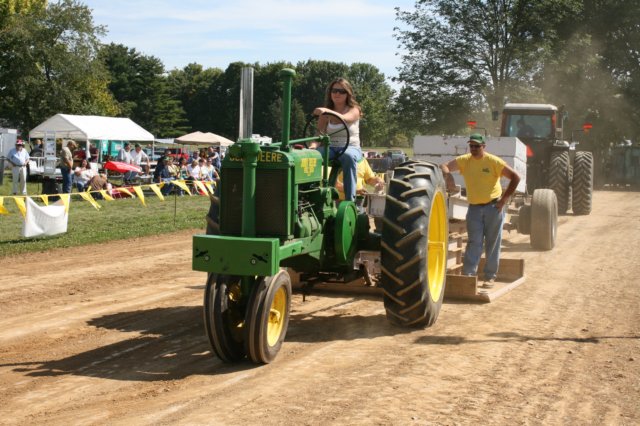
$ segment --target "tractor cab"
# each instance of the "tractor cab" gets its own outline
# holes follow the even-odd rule
[[[550,104],[516,103],[507,103],[503,109],[501,129],[501,136],[518,138],[527,145],[528,181],[534,188],[547,187],[545,176],[548,172],[552,151],[568,149],[568,144],[563,141],[563,123],[566,116],[563,110]]]
[[[558,213],[564,214],[572,207],[574,214],[590,214],[593,184],[593,156],[591,152],[577,150],[573,136],[574,132],[570,132],[571,142],[565,141],[564,125],[568,115],[563,107],[559,108],[550,104],[507,103],[504,108],[502,116],[501,136],[515,136],[527,145],[527,188],[529,192],[541,188],[549,188],[555,191],[558,202]],[[586,122],[582,129],[586,133],[592,126]]]
[[[564,118],[565,114],[555,106],[550,104],[541,104],[507,103],[502,114],[501,136],[512,137],[517,137],[528,145],[532,145],[532,149],[536,150],[536,145],[549,143],[553,144],[557,140],[561,140],[563,137],[562,131]]]

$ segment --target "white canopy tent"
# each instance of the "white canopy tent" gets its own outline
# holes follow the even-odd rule
[[[222,136],[209,132],[205,133],[198,131],[176,138],[174,142],[187,145],[204,145],[219,146],[226,147],[234,144],[234,142]]]
[[[55,138],[72,139],[77,141],[98,140],[146,141],[150,142],[154,142],[154,136],[143,128],[128,118],[109,117],[97,116],[88,116],[61,114],[56,114],[37,126],[29,132],[29,138],[44,138],[46,133],[53,133]]]

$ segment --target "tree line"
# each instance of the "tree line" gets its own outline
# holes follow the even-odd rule
[[[640,129],[640,6],[633,0],[472,0],[418,0],[412,10],[395,10],[399,27],[394,33],[401,46],[402,62],[396,82],[400,88],[397,94],[374,65],[363,63],[349,64],[310,60],[294,64],[283,62],[263,64],[231,63],[226,69],[206,68],[194,62],[181,69],[166,70],[161,60],[121,44],[100,44],[107,28],[94,24],[90,9],[77,0],[50,3],[45,0],[0,0],[0,125],[17,127],[24,133],[56,113],[127,116],[159,138],[179,136],[190,131],[210,131],[236,140],[239,124],[240,69],[246,66],[254,67],[254,132],[280,139],[281,129],[282,84],[278,72],[285,67],[296,69],[292,105],[292,137],[301,136],[308,114],[323,101],[325,86],[338,75],[350,79],[365,113],[360,129],[364,146],[408,146],[416,133],[467,133],[465,122],[472,118],[494,135],[496,126],[491,117],[506,102],[540,102],[564,105],[570,113],[570,126],[578,127],[586,120],[594,125],[589,139],[603,145],[626,138],[638,140]]]
[[[568,130],[579,129],[585,121],[594,125],[591,135],[579,135],[598,150],[627,138],[640,142],[640,3],[634,0],[419,0],[413,10],[397,11],[397,19],[405,25],[395,33],[405,50],[398,80],[404,84],[396,101],[405,124],[423,133],[456,133],[466,119],[475,118],[479,125],[497,134],[492,118],[506,102],[547,103],[565,107],[569,114]]]

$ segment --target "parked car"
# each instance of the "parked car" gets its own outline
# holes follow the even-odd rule
[[[149,156],[150,161],[157,161],[161,159],[162,157],[162,152],[164,151],[156,149],[154,153],[152,155],[152,149],[150,148],[143,148],[144,152]]]
[[[402,162],[407,160],[407,157],[403,150],[399,149],[391,149],[386,151],[384,155],[390,157],[394,163],[394,164]]]
[[[175,162],[181,158],[184,158],[188,160],[190,158],[190,154],[186,148],[167,148],[163,151],[165,156],[167,155],[173,157]]]

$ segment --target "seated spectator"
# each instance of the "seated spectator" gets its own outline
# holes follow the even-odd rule
[[[178,176],[179,170],[173,163],[173,159],[170,157],[165,157],[163,160],[164,165],[161,170],[159,174],[159,181],[165,183],[161,191],[163,195],[167,195],[173,190],[174,186],[170,181],[176,180]]]
[[[96,174],[88,166],[87,160],[82,160],[81,166],[74,169],[73,183],[76,188],[78,192],[82,192],[86,190],[88,186],[89,180]]]
[[[169,157],[163,157],[158,162],[154,171],[153,180],[154,182],[158,183],[162,182],[160,175],[161,175],[166,163],[165,162],[164,160]]]
[[[95,199],[103,199],[102,194],[98,191],[102,190],[106,190],[110,189],[109,186],[107,175],[103,173],[95,175],[89,179],[87,186],[88,188],[93,194],[92,194]]]
[[[218,172],[220,170],[221,166],[222,157],[220,153],[220,147],[215,147],[213,155],[211,159],[212,163],[212,164]]]
[[[204,166],[205,163],[203,158],[202,158],[198,160],[198,162],[192,167],[191,172],[191,177],[195,180],[206,180],[208,176],[208,171]]]
[[[150,160],[148,155],[142,149],[140,144],[136,143],[133,151],[131,151],[132,164],[137,166],[147,174],[149,174],[150,168]],[[131,173],[135,173],[131,179],[135,178],[136,171]]]
[[[192,161],[188,164],[187,169],[189,179],[195,179],[194,174],[194,168],[195,170],[198,166],[198,160],[193,160],[195,161]]]
[[[384,181],[374,173],[366,159],[362,158],[357,164],[357,170],[356,195],[362,195],[366,194],[365,184],[375,186],[375,189],[379,191],[384,188]],[[345,198],[343,182],[343,174],[341,170],[337,177],[335,186],[338,191],[340,200],[344,200]]]
[[[182,180],[186,180],[190,178],[190,166],[188,163],[187,159],[183,157],[182,156],[179,160],[178,165],[178,178]]]
[[[44,153],[42,141],[41,139],[36,139],[35,144],[29,155],[31,156],[29,157],[43,157]]]
[[[123,146],[120,150],[117,157],[118,161],[129,165],[133,165],[133,159],[131,153],[131,146],[129,142],[125,141]],[[124,172],[123,181],[124,185],[131,184],[137,173],[137,172],[132,171]]]
[[[211,159],[207,158],[203,167],[202,168],[206,174],[206,178],[203,178],[203,180],[212,181],[218,178],[219,178],[218,172],[212,164],[212,163]]]

